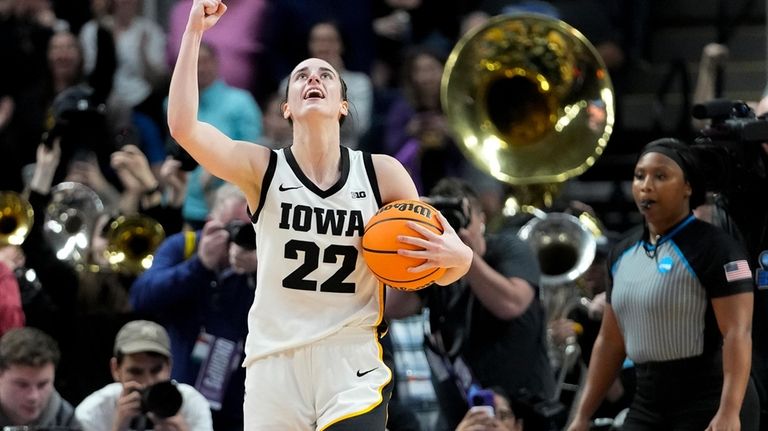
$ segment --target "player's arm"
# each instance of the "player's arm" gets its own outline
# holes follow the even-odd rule
[[[204,31],[213,26],[226,10],[226,6],[218,0],[195,0],[192,7],[186,29],[182,38],[179,54],[170,85],[168,104],[168,124],[172,136],[193,158],[214,175],[239,186],[244,190],[250,203],[258,202],[260,183],[269,161],[269,150],[264,147],[240,141],[233,140],[211,125],[198,120],[199,95],[197,74],[200,45]]]
[[[399,238],[399,241],[417,246],[422,250],[399,249],[397,254],[426,260],[423,264],[416,267],[409,268],[409,272],[419,272],[431,268],[440,267],[447,268],[445,274],[435,282],[439,285],[446,285],[454,282],[466,274],[472,262],[473,254],[472,249],[465,244],[443,216],[437,213],[444,230],[443,234],[439,235],[416,223],[409,222],[409,227],[421,234],[423,238],[406,236]],[[419,199],[418,193],[412,179],[400,162],[390,156],[382,155],[373,155],[373,162],[383,203],[387,203],[402,199]]]

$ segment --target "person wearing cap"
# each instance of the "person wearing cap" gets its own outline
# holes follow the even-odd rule
[[[568,431],[586,431],[589,427],[589,421],[628,357],[636,366],[636,392],[623,426],[622,431],[653,430],[758,430],[758,401],[754,385],[750,379],[751,357],[751,329],[754,286],[746,252],[736,240],[719,228],[696,218],[691,211],[705,201],[704,181],[695,156],[688,146],[677,140],[665,138],[650,143],[643,148],[635,166],[631,192],[645,223],[629,234],[612,249],[608,259],[609,281],[601,328],[593,349],[585,388]]]
[[[54,339],[39,329],[28,327],[10,329],[0,339],[0,427],[18,425],[29,425],[41,427],[57,427],[79,429],[72,405],[61,397],[54,387],[56,367],[60,358],[60,351]]]
[[[149,412],[149,418],[155,427],[147,424],[142,407],[142,394],[147,388],[170,379],[172,362],[169,336],[163,327],[157,323],[145,320],[134,320],[124,325],[117,334],[114,347],[114,356],[110,361],[111,371],[115,382],[110,384],[86,397],[75,409],[76,416],[82,425],[83,431],[124,431],[149,429],[175,431],[205,431],[213,429],[208,401],[195,389],[189,385],[178,383],[176,387],[182,398],[182,405],[176,414],[163,419]]]

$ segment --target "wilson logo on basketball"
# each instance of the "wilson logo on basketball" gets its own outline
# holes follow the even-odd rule
[[[377,211],[377,215],[381,213],[389,210],[394,209],[398,210],[402,212],[412,212],[423,217],[427,219],[431,219],[433,210],[429,207],[418,203],[414,203],[414,201],[408,201],[404,202],[397,202],[390,204],[384,206]]]

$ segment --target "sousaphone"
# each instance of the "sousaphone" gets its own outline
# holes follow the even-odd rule
[[[520,208],[536,216],[520,229],[519,236],[531,246],[542,268],[542,298],[549,320],[562,317],[573,304],[579,304],[581,299],[573,283],[589,267],[595,252],[595,239],[587,225],[574,216],[560,213],[545,214],[540,207],[549,205],[561,183],[584,172],[592,166],[605,150],[614,125],[614,93],[607,69],[593,45],[576,29],[562,21],[538,14],[500,15],[466,34],[455,46],[446,63],[441,83],[441,102],[457,143],[464,155],[482,170],[517,189],[504,205]],[[571,337],[563,347],[550,344],[550,355],[559,369],[555,399],[559,398],[566,374],[580,355],[578,343]]]
[[[441,83],[441,102],[460,148],[468,159],[497,179],[513,185],[543,185],[562,182],[583,172],[593,165],[605,149],[614,125],[614,94],[607,69],[593,45],[577,30],[563,21],[536,14],[517,14],[494,17],[485,24],[467,33],[455,46],[446,63]]]

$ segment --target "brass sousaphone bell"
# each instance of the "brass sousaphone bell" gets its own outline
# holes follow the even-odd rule
[[[441,102],[460,148],[467,157],[483,170],[499,180],[514,185],[537,185],[559,183],[582,173],[592,166],[605,149],[614,124],[614,94],[608,72],[594,46],[578,31],[563,21],[536,14],[514,14],[494,17],[485,24],[467,33],[455,46],[446,63],[441,83]]]
[[[21,245],[26,238],[34,222],[34,211],[30,203],[18,193],[11,191],[2,191],[0,194],[0,246],[11,245]]]

